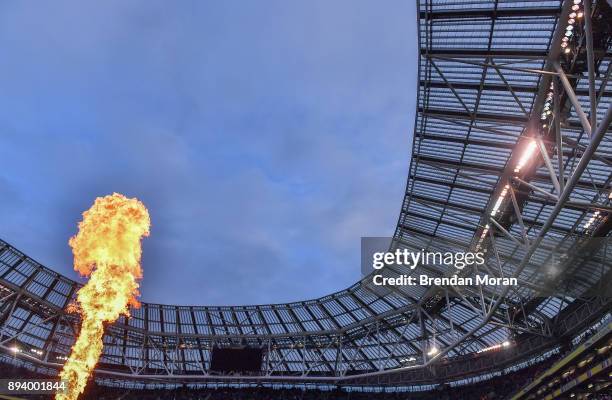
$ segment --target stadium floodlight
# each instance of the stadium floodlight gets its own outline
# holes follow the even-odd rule
[[[478,354],[485,352],[487,352],[500,349],[501,348],[506,348],[511,346],[511,342],[507,340],[499,344],[494,345],[484,348],[483,348],[477,351]]]
[[[515,173],[518,173],[525,165],[531,157],[536,149],[537,147],[535,140],[531,140],[525,151],[519,160],[514,170]]]
[[[599,216],[600,212],[598,211],[597,210],[585,224],[583,228],[584,229],[588,229]]]
[[[429,356],[433,356],[439,353],[439,350],[436,345],[433,345],[430,349],[427,354]]]
[[[30,351],[35,354],[40,355],[44,354],[43,353],[42,351],[35,348],[31,348]]]
[[[476,248],[478,251],[481,247],[481,245],[485,238],[489,230],[489,224],[487,224],[483,230],[477,244]]]
[[[508,192],[509,188],[509,185],[507,184],[502,191],[494,206],[492,211],[491,212],[491,216],[495,216],[501,205]]]
[[[10,349],[13,353],[17,353],[21,352],[21,349],[20,348],[16,346],[12,346]]]

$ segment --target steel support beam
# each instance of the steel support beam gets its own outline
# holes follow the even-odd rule
[[[592,20],[592,13],[591,0],[583,0],[584,8],[584,20],[586,41],[587,53],[588,79],[589,87],[590,113],[590,127],[592,131],[596,130],[596,123],[597,115],[596,110],[597,104],[595,88],[595,69],[594,56],[593,43]]]
[[[591,136],[591,125],[578,100],[572,86],[560,65],[557,61],[554,65],[560,79],[567,95],[571,102],[578,117],[587,136]]]

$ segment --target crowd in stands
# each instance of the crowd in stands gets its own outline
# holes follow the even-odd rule
[[[491,380],[480,385],[473,385],[455,388],[442,388],[428,392],[416,393],[399,392],[391,393],[354,392],[339,390],[330,391],[316,390],[253,388],[247,388],[235,389],[231,388],[209,389],[190,389],[186,388],[171,390],[140,390],[130,391],[118,389],[100,388],[91,388],[82,399],[95,400],[216,400],[501,400],[506,399],[509,394],[514,393],[514,388],[508,392],[509,384],[497,388]],[[600,400],[612,400],[608,394],[600,394],[589,397],[589,399]],[[500,379],[495,382],[499,384],[504,381]]]

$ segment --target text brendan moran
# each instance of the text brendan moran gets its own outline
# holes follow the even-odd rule
[[[414,276],[410,275],[401,275],[394,277],[387,277],[380,275],[373,275],[373,283],[378,286],[434,286],[469,286],[478,285],[501,286],[517,286],[518,282],[517,278],[507,277],[504,278],[491,276],[486,274],[482,275],[477,275],[473,277],[461,277],[456,275],[449,277],[432,277],[423,274]]]

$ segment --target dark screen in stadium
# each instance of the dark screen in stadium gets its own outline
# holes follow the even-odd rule
[[[211,370],[218,372],[256,372],[261,370],[262,359],[263,353],[262,349],[250,348],[217,348],[212,351]]]

